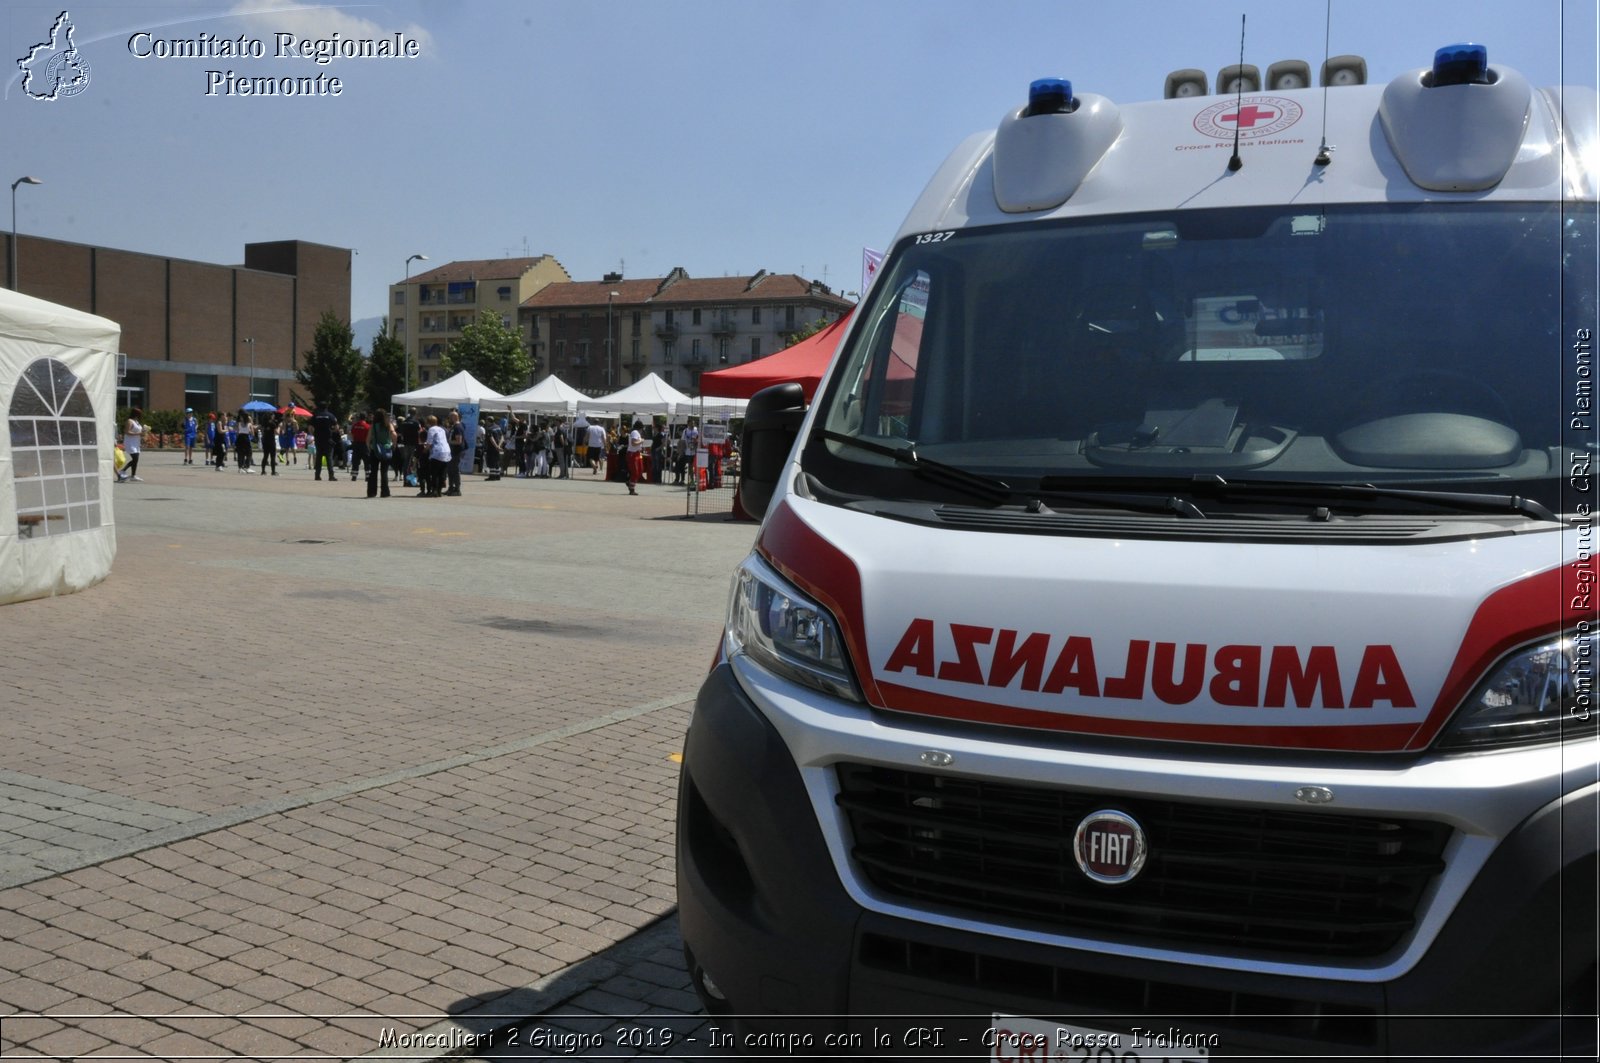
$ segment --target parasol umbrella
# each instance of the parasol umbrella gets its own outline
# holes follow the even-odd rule
[[[260,400],[251,400],[240,407],[241,410],[247,412],[276,412],[276,407],[270,403]]]
[[[299,417],[309,417],[313,416],[312,412],[299,405],[290,405],[278,409],[277,412],[288,414]]]

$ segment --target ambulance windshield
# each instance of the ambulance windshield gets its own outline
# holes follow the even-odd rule
[[[1219,477],[1341,484],[1390,483],[1416,489],[1460,491],[1464,485],[1552,498],[1573,439],[1571,410],[1575,364],[1562,321],[1593,324],[1592,286],[1573,285],[1563,306],[1564,259],[1593,271],[1593,221],[1563,217],[1559,205],[1474,203],[1213,210],[1004,226],[913,236],[899,246],[859,312],[862,319],[831,380],[806,453],[807,469],[826,486],[873,497],[939,498],[942,488],[885,451],[912,447],[918,459],[993,478],[1024,492],[1043,482]]]

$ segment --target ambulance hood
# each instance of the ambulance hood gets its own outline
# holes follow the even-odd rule
[[[1424,749],[1485,674],[1506,653],[1551,633],[1558,598],[1577,610],[1583,589],[1565,587],[1559,534],[1532,533],[1389,547],[1094,538],[950,531],[848,510],[791,495],[774,505],[757,544],[762,556],[835,615],[865,700],[879,710],[1086,735],[1317,750],[1398,752]]]

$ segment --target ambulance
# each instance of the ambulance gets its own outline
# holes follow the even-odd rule
[[[678,896],[687,960],[705,1008],[746,1047],[963,1055],[1000,1059],[1445,1058],[1595,1054],[1599,616],[1595,557],[1597,104],[1593,89],[1539,88],[1476,45],[1451,45],[1386,83],[1369,83],[1360,57],[1276,64],[1174,72],[1160,100],[1121,104],[1061,78],[1033,82],[1026,103],[956,148],[912,208],[811,404],[790,384],[752,398],[745,430],[743,500],[764,522],[733,583],[725,633],[686,734],[678,811]]]

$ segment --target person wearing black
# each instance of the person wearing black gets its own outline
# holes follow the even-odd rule
[[[235,439],[238,473],[247,474],[252,471],[252,445],[255,428],[248,415],[241,413],[238,422],[238,428]]]
[[[270,467],[271,475],[277,475],[277,441],[281,425],[279,416],[275,414],[263,418],[260,434],[261,450],[261,475],[267,475]]]
[[[323,402],[311,422],[315,449],[313,468],[316,480],[321,480],[323,465],[326,461],[330,482],[337,483],[337,478],[333,452],[337,420]]]
[[[559,419],[556,424],[553,437],[553,442],[556,458],[560,470],[558,479],[568,479],[571,462],[572,443],[570,431],[565,419]]]
[[[403,484],[407,477],[414,477],[416,482],[410,486],[419,486],[424,478],[422,474],[428,455],[420,453],[419,446],[422,436],[422,426],[418,420],[414,410],[408,409],[405,418],[396,426],[401,453],[400,474]]]
[[[458,411],[451,411],[447,433],[449,456],[445,471],[448,486],[443,494],[451,496],[461,496],[461,460],[466,452],[466,440],[465,431]]]
[[[484,457],[484,463],[487,480],[501,480],[505,434],[504,429],[497,420],[489,424],[486,435],[486,447]],[[459,424],[452,420],[451,431],[451,442],[453,458],[456,452],[456,434],[459,430]]]

